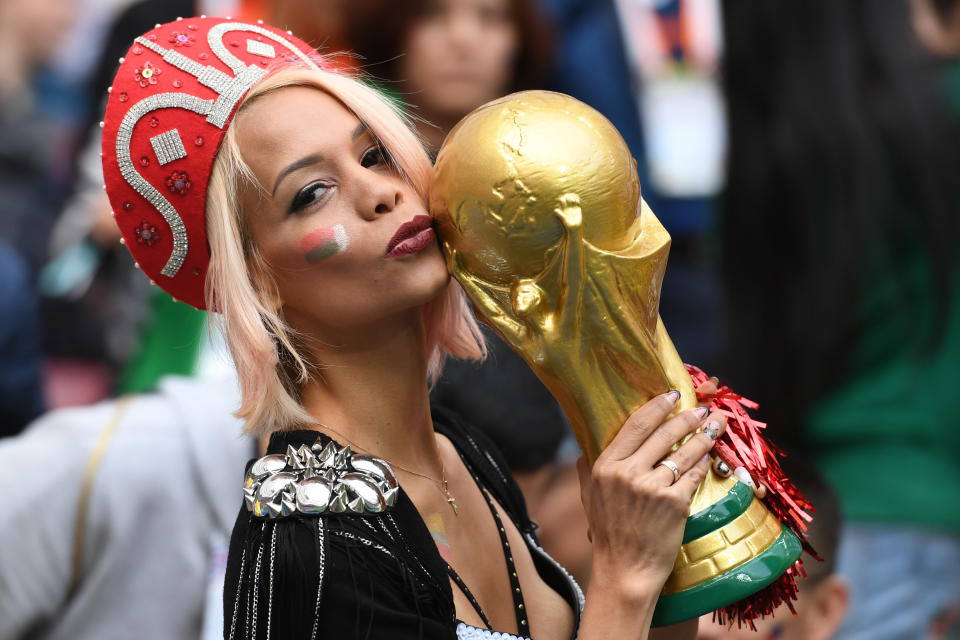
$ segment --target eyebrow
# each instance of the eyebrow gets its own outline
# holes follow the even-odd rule
[[[309,166],[323,162],[324,158],[321,154],[310,154],[295,161],[280,171],[276,179],[272,192],[271,197],[275,196],[276,191],[282,179],[291,173]],[[362,122],[351,132],[351,140],[356,140],[369,131],[366,124]]]
[[[309,166],[323,162],[324,157],[320,154],[310,154],[299,159],[293,162],[280,171],[276,179],[272,192],[271,197],[275,196],[278,186],[282,179],[291,173]]]

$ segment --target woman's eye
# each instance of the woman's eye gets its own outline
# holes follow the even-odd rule
[[[388,155],[385,149],[379,145],[370,149],[363,154],[360,162],[363,167],[368,168],[382,164],[386,164],[388,161]]]
[[[290,213],[298,211],[321,199],[329,187],[323,183],[317,182],[309,185],[303,189],[295,196],[290,208]]]

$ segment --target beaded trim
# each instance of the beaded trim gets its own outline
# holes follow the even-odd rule
[[[489,630],[477,628],[462,622],[456,627],[456,632],[458,640],[530,640],[530,638],[523,636],[518,636],[505,632],[497,632]]]
[[[319,439],[312,446],[302,445],[298,450],[288,445],[286,454],[271,454],[258,459],[251,467],[247,475],[243,490],[246,507],[256,516],[273,519],[297,513],[310,514],[353,512],[358,514],[379,513],[394,505],[399,492],[398,482],[392,469],[386,461],[372,456],[354,455],[348,446],[341,448],[331,441],[324,447]]]

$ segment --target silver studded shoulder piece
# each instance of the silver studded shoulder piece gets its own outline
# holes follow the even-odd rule
[[[243,490],[246,507],[256,516],[272,519],[288,516],[295,513],[308,514],[339,513],[374,514],[382,512],[395,504],[399,490],[396,476],[389,464],[380,458],[354,454],[348,445],[342,448],[330,441],[325,446],[319,439],[312,446],[302,445],[298,450],[289,445],[285,454],[271,454],[260,458],[251,467],[246,477]]]

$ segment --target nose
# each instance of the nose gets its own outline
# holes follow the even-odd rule
[[[384,214],[390,213],[402,204],[404,200],[403,192],[396,180],[381,174],[379,175],[372,173],[359,187],[361,191],[360,206],[360,214],[364,219],[372,220]]]

